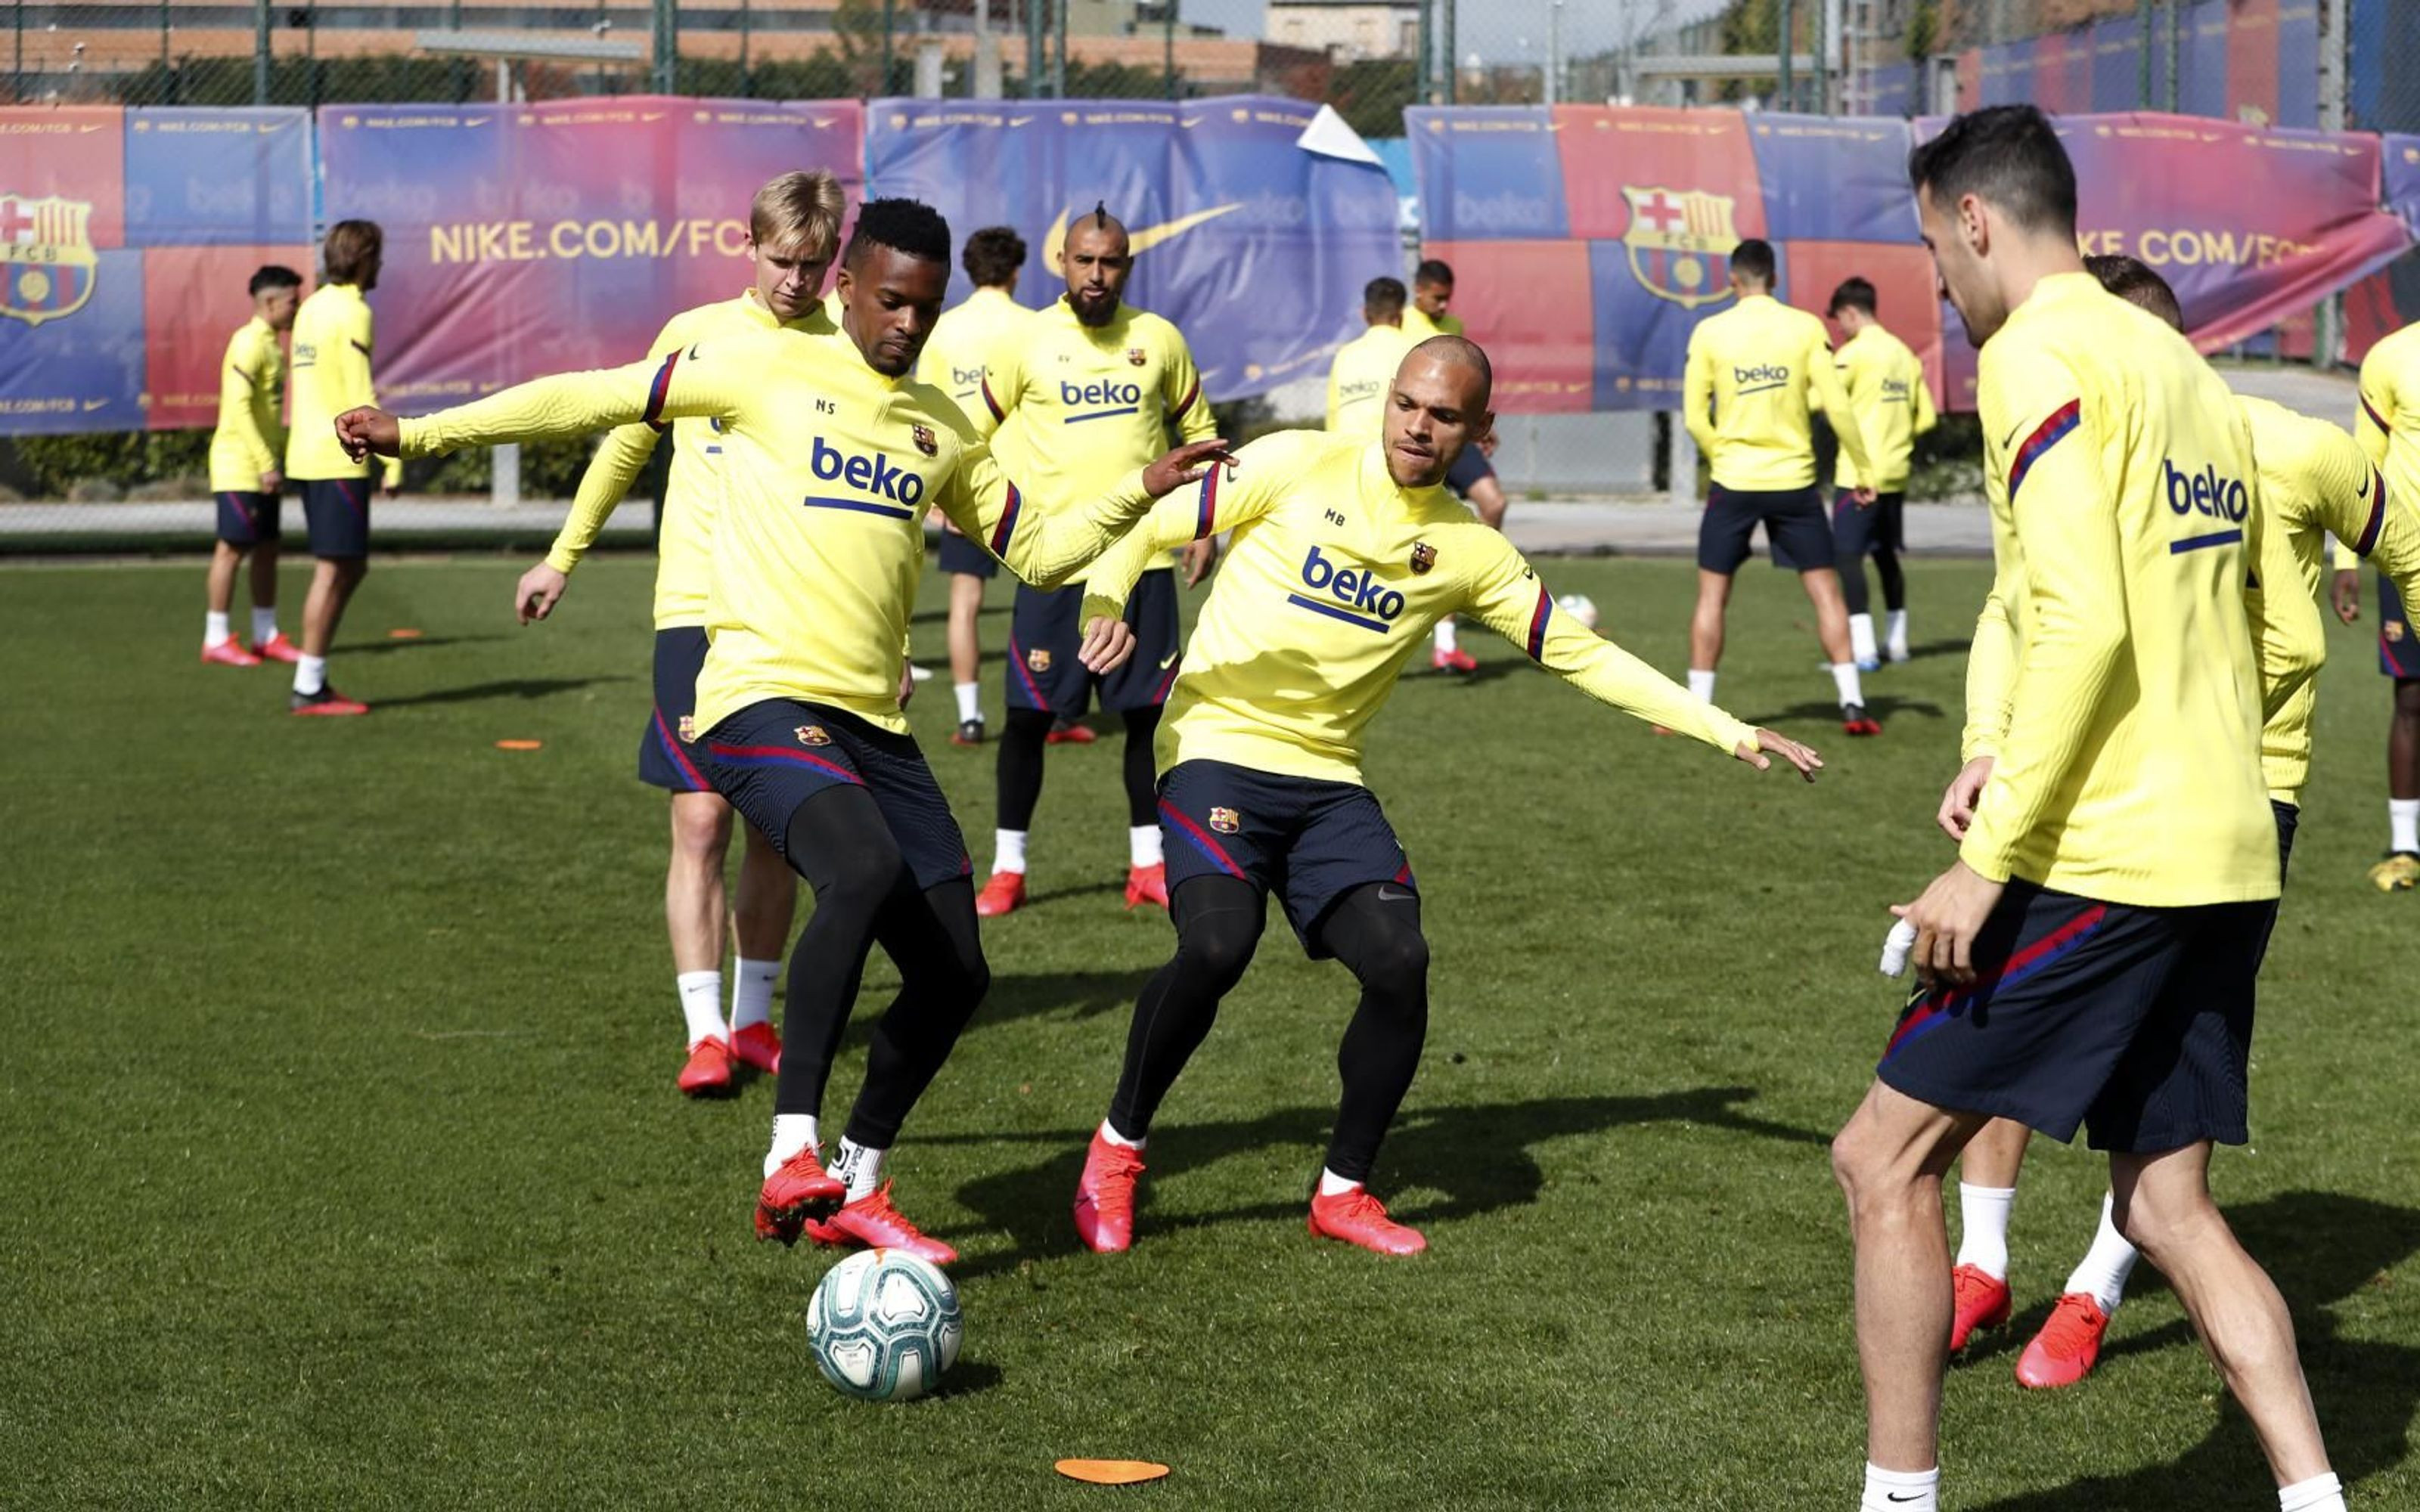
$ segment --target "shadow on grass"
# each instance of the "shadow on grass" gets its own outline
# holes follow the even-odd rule
[[[1130,1013],[1142,988],[1157,966],[1122,971],[1081,971],[997,975],[965,1033],[973,1034],[1006,1022],[1048,1015],[1079,1022],[1113,1012]],[[872,989],[872,995],[861,1000],[845,1031],[844,1044],[861,1046],[870,1042],[894,989]],[[1079,1148],[1090,1136],[1089,1131],[1075,1137]]]
[[[961,1359],[943,1375],[928,1399],[939,1400],[974,1396],[995,1388],[1004,1380],[1004,1372],[997,1365],[985,1361]]]
[[[1599,1095],[1419,1109],[1400,1119],[1388,1138],[1375,1185],[1411,1194],[1394,1204],[1395,1216],[1418,1225],[1459,1220],[1535,1202],[1547,1177],[1529,1147],[1550,1140],[1648,1123],[1690,1123],[1822,1149],[1830,1136],[1756,1117],[1738,1107],[1758,1096],[1752,1088],[1726,1087],[1634,1096]],[[1308,1176],[1333,1123],[1333,1108],[1303,1105],[1250,1119],[1202,1124],[1170,1120],[1155,1133],[1150,1167],[1139,1204],[1139,1242],[1197,1227],[1302,1216],[1308,1194]],[[1055,1144],[1061,1149],[1041,1164],[975,1180],[959,1189],[958,1198],[983,1217],[970,1232],[1009,1232],[1013,1249],[963,1262],[952,1272],[958,1279],[1013,1270],[1025,1261],[1081,1253],[1069,1211],[1092,1129],[1012,1134],[940,1136],[936,1144]],[[1297,1149],[1304,1158],[1304,1188],[1272,1193],[1271,1199],[1202,1214],[1156,1219],[1151,1214],[1151,1191],[1229,1157],[1269,1149]]]
[[[1896,717],[1912,716],[1933,719],[1943,718],[1944,710],[1932,701],[1898,698],[1886,692],[1877,693],[1868,687],[1866,708],[1870,717],[1885,722]],[[1787,721],[1806,720],[1827,721],[1839,719],[1839,705],[1836,702],[1809,701],[1754,717],[1742,716],[1750,724],[1769,728]]]
[[[2294,1312],[2298,1347],[2333,1464],[2350,1489],[2408,1458],[2410,1428],[2420,1405],[2420,1347],[2344,1338],[2330,1306],[2366,1288],[2388,1284],[2387,1273],[2420,1249],[2420,1211],[2335,1194],[2295,1191],[2226,1212],[2243,1245],[2267,1267]],[[2164,1512],[2199,1500],[2231,1505],[2271,1484],[2268,1467],[2248,1421],[2231,1397],[2223,1397],[2217,1422],[2204,1440],[2173,1461],[2115,1477],[2092,1477],[1993,1503],[1987,1512],[2040,1512],[2086,1506],[2110,1512]],[[2118,1338],[2104,1350],[2093,1381],[2074,1391],[2078,1402],[2093,1393],[2129,1389],[2120,1361],[2150,1350],[2195,1346],[2191,1326],[2180,1319],[2147,1333]],[[2022,1341],[2041,1319],[2037,1317],[2008,1334]],[[2144,1284],[2158,1284],[2148,1265],[2136,1273]],[[2177,1401],[2179,1413],[2196,1411],[2195,1402]]]
[[[334,656],[347,659],[361,656],[494,641],[506,639],[500,635],[470,635],[377,640],[357,644],[348,643],[339,647]]]
[[[500,680],[400,697],[378,699],[373,706],[380,711],[404,707],[510,700],[532,701],[599,684],[625,683],[637,680],[628,676]]]

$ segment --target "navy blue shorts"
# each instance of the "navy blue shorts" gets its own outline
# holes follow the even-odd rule
[[[2105,903],[2012,880],[1974,945],[1979,980],[1970,988],[1916,989],[1876,1071],[1885,1085],[1935,1106],[2011,1119],[2065,1142],[2085,1123],[2095,1149],[2151,1153],[2210,1140],[2239,1145],[2248,1138],[2246,1072],[2254,1016],[2255,978],[2276,911],[2275,901],[2167,908]]]
[[[946,574],[970,576],[985,579],[994,579],[1000,568],[995,558],[956,532],[945,530],[940,534],[938,555],[940,570]]]
[[[363,558],[368,553],[370,498],[377,482],[369,477],[349,479],[299,481],[307,522],[309,548],[316,557],[327,559]]]
[[[851,714],[828,706],[788,700],[767,700],[732,714],[697,743],[716,789],[788,860],[787,833],[792,816],[807,800],[843,784],[862,787],[872,795],[921,890],[970,874],[972,866],[961,831],[914,737],[885,731]]]
[[[1833,520],[1836,563],[1844,571],[1858,565],[1865,555],[1876,551],[1903,552],[1903,492],[1879,493],[1872,504],[1861,509],[1854,503],[1851,489],[1838,489],[1835,495]]]
[[[1466,500],[1471,489],[1480,482],[1495,477],[1492,461],[1478,444],[1467,444],[1449,470],[1445,479],[1446,486],[1459,497]]]
[[[248,548],[266,542],[275,542],[282,538],[282,495],[256,491],[220,491],[215,495],[217,509],[217,540],[234,547]]]
[[[1816,486],[1787,490],[1736,490],[1714,485],[1700,523],[1698,565],[1704,570],[1729,576],[1736,573],[1751,555],[1750,542],[1757,525],[1763,524],[1775,564],[1804,572],[1835,565],[1832,525],[1825,514]]]
[[[642,781],[675,793],[714,792],[693,745],[696,733],[693,726],[696,683],[707,651],[707,636],[703,626],[679,626],[656,631],[653,655],[654,704],[639,745],[638,774]]]
[[[1143,572],[1127,603],[1125,619],[1137,639],[1132,656],[1115,671],[1098,679],[1078,660],[1082,640],[1080,583],[1046,593],[1020,584],[1016,592],[1004,677],[1008,708],[1047,711],[1063,718],[1079,718],[1089,708],[1096,686],[1102,709],[1122,713],[1162,706],[1177,674],[1181,640],[1174,572],[1156,570]]]
[[[2410,623],[2397,589],[2383,571],[2377,574],[2378,610],[2380,618],[2380,669],[2382,674],[2400,680],[2420,679],[2420,628]]]
[[[1160,779],[1158,806],[1171,894],[1187,880],[1219,874],[1250,882],[1264,896],[1275,891],[1293,928],[1313,960],[1332,954],[1318,942],[1317,931],[1330,907],[1353,888],[1371,883],[1392,884],[1418,892],[1406,855],[1373,793],[1358,784],[1265,773],[1225,763],[1197,760],[1180,763]]]

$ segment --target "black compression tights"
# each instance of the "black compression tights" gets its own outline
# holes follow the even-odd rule
[[[1416,897],[1373,884],[1355,888],[1333,907],[1321,926],[1320,943],[1355,973],[1363,992],[1338,1055],[1343,1092],[1326,1165],[1342,1178],[1366,1181],[1380,1144],[1417,1071],[1425,1034],[1427,950]],[[1123,1072],[1109,1112],[1110,1126],[1127,1138],[1143,1138],[1165,1094],[1212,1027],[1219,1000],[1241,980],[1262,931],[1265,907],[1256,888],[1240,879],[1203,876],[1183,883],[1171,901],[1178,929],[1178,952],[1147,983],[1137,1005]]]
[[[1906,596],[1904,574],[1896,549],[1887,546],[1877,546],[1872,554],[1876,572],[1881,583],[1885,609],[1892,611],[1905,609]]]
[[[1021,832],[1030,830],[1044,781],[1044,751],[1055,717],[1045,711],[1013,709],[1008,712],[1001,738],[997,767],[999,828]],[[1123,775],[1129,804],[1129,825],[1139,826],[1156,824],[1156,777],[1153,747],[1161,711],[1157,706],[1124,714],[1125,736]]]
[[[825,1089],[872,947],[878,942],[901,972],[902,986],[874,1030],[865,1081],[845,1132],[847,1138],[869,1148],[888,1149],[908,1113],[946,1059],[987,989],[989,978],[979,939],[970,882],[960,877],[920,891],[874,799],[862,787],[845,785],[819,794],[795,811],[785,839],[789,860],[814,892],[814,908],[792,955],[775,1113],[819,1115]]]

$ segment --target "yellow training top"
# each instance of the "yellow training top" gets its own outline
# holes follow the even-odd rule
[[[994,354],[1014,347],[1031,328],[1036,313],[1018,303],[1007,291],[995,287],[978,287],[964,301],[940,315],[919,360],[918,379],[944,391],[970,417],[983,409],[982,391],[985,370]]]
[[[1915,439],[1933,428],[1937,419],[1919,359],[1899,337],[1870,321],[1842,344],[1837,354],[1837,366],[1872,471],[1862,478],[1842,448],[1836,471],[1836,486],[1853,490],[1862,483],[1881,494],[1903,491],[1910,474]]]
[[[277,333],[256,315],[231,335],[223,362],[217,423],[209,453],[209,484],[213,492],[260,492],[264,474],[282,471],[287,437],[282,414],[286,363]]]
[[[1714,485],[1734,490],[1775,491],[1806,488],[1817,482],[1809,412],[1819,405],[1833,418],[1843,458],[1861,473],[1869,462],[1863,439],[1820,319],[1765,295],[1754,295],[1700,322],[1690,336],[1684,376],[1684,419],[1690,434],[1709,461]]]
[[[1386,397],[1395,373],[1415,342],[1402,326],[1381,324],[1368,327],[1362,334],[1340,348],[1332,362],[1327,382],[1325,429],[1331,434],[1351,434],[1368,440],[1381,436]]]
[[[824,703],[905,733],[897,695],[908,622],[924,556],[923,520],[935,508],[1028,582],[1053,587],[1100,554],[1151,502],[1130,474],[1094,500],[1040,508],[1001,473],[962,413],[937,388],[875,372],[845,332],[772,330],[706,342],[624,368],[547,378],[401,425],[404,455],[419,457],[470,445],[586,433],[610,426],[714,415],[722,421],[722,506],[713,532],[707,658],[699,680],[696,728],[707,732],[739,709],[773,698]]]
[[[347,457],[334,432],[334,418],[349,409],[377,404],[371,373],[374,317],[359,287],[347,284],[324,284],[300,303],[292,330],[291,432],[287,443],[285,474],[290,479],[318,481],[368,477],[373,466],[368,460],[357,463]],[[384,469],[384,485],[391,488],[400,481],[400,461],[389,458]]]
[[[1231,529],[1233,541],[1187,644],[1156,746],[1161,772],[1187,760],[1215,760],[1277,774],[1358,783],[1364,730],[1436,621],[1450,613],[1473,614],[1592,697],[1730,751],[1754,732],[1563,615],[1521,553],[1441,488],[1403,489],[1388,476],[1381,446],[1364,438],[1290,430],[1264,437],[1241,449],[1232,473],[1223,468],[1163,500],[1092,571],[1083,617],[1116,616],[1148,559],[1188,541]]]
[[[1460,318],[1450,314],[1436,317],[1430,316],[1414,302],[1407,301],[1404,311],[1402,328],[1413,344],[1438,335],[1465,335],[1465,324]]]

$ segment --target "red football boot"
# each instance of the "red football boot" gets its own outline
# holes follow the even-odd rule
[[[298,645],[281,631],[269,640],[256,644],[252,649],[259,658],[291,664],[299,661],[302,654]]]
[[[1074,1204],[1074,1220],[1079,1239],[1092,1251],[1102,1254],[1124,1253],[1131,1246],[1136,1181],[1146,1168],[1140,1149],[1110,1142],[1096,1129],[1090,1147]]]
[[[736,1031],[731,1041],[731,1053],[737,1062],[769,1074],[778,1072],[782,1045],[779,1035],[769,1023],[756,1023]]]
[[[690,1048],[688,1059],[677,1078],[678,1088],[686,1095],[692,1097],[721,1094],[731,1090],[733,1069],[732,1048],[728,1041],[718,1036],[696,1041]]]
[[[795,1243],[804,1224],[815,1216],[829,1215],[841,1207],[845,1197],[845,1185],[824,1170],[817,1149],[809,1145],[789,1159],[763,1182],[754,1216],[755,1232],[760,1239],[777,1240],[786,1246]]]
[[[1477,663],[1469,654],[1458,647],[1451,651],[1433,650],[1431,664],[1434,671],[1459,673],[1468,673],[1476,671]]]
[[[1309,1230],[1312,1235],[1333,1238],[1386,1256],[1406,1257],[1421,1253],[1427,1247],[1424,1236],[1415,1229],[1388,1219],[1384,1205],[1358,1184],[1334,1196],[1313,1195],[1310,1209]]]
[[[1861,704],[1841,704],[1842,728],[1846,734],[1859,737],[1879,736],[1884,733],[1880,722],[1870,717]]]
[[[289,699],[289,713],[295,716],[343,717],[367,715],[371,708],[363,702],[346,698],[334,690],[332,685],[324,685],[317,694],[291,693]]]
[[[200,662],[205,665],[217,665],[237,668],[249,668],[260,665],[261,657],[246,650],[240,640],[231,638],[215,645],[205,645],[200,654]]]
[[[1062,720],[1054,724],[1046,736],[1046,745],[1072,744],[1077,745],[1094,744],[1098,738],[1096,733],[1088,726],[1073,720]]]
[[[1963,1349],[1974,1330],[2003,1327],[2010,1316],[2011,1293],[2005,1280],[1993,1277],[1978,1266],[1964,1263],[1953,1271],[1954,1318],[1949,1348],[1953,1355]]]
[[[1024,872],[996,872],[988,879],[976,898],[976,912],[980,918],[995,918],[1008,914],[1022,906],[1026,900],[1026,880]]]
[[[826,1220],[811,1219],[804,1224],[805,1235],[818,1244],[842,1248],[853,1244],[902,1250],[938,1266],[952,1264],[959,1257],[954,1248],[923,1234],[894,1208],[890,1197],[892,1183],[887,1180],[874,1192],[846,1203]]]
[[[2063,1295],[2039,1333],[2025,1347],[2014,1370],[2020,1384],[2031,1389],[2055,1389],[2078,1383],[2094,1369],[2109,1319],[2091,1293],[2075,1292]]]
[[[1147,866],[1131,866],[1125,887],[1125,904],[1128,910],[1146,903],[1166,910],[1170,906],[1165,863],[1155,863]]]

